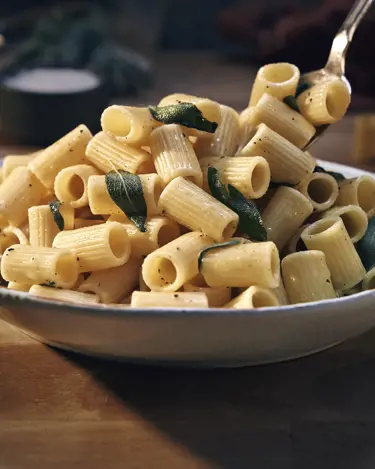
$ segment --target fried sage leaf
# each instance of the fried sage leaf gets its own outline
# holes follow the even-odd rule
[[[147,207],[140,177],[127,171],[121,170],[113,170],[106,174],[105,179],[108,192],[113,201],[137,227],[139,231],[144,232],[146,231]]]
[[[165,124],[179,124],[187,127],[192,128],[210,133],[214,133],[219,125],[215,122],[212,122],[206,119],[198,108],[193,103],[182,103],[178,104],[159,107],[149,106],[149,110],[154,119]]]

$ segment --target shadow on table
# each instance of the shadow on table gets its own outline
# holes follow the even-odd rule
[[[311,357],[282,364],[238,369],[207,370],[167,369],[98,361],[66,353],[66,357],[88,371],[122,402],[160,430],[195,454],[222,469],[290,469],[374,469],[375,462],[375,349],[372,345],[375,339],[375,331],[359,339]]]

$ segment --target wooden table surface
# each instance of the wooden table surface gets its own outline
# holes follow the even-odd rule
[[[0,320],[0,469],[225,469],[375,469],[375,331],[314,356],[282,364],[239,369],[203,371],[139,367],[96,360],[60,352],[36,342]],[[154,94],[160,96],[169,90],[211,95],[238,108],[244,107],[253,72],[242,66],[233,67],[202,56],[191,61],[161,60]],[[331,130],[325,139],[318,143],[313,154],[319,158],[350,163],[352,119],[348,118]],[[1,154],[18,151],[17,147],[0,145]],[[176,67],[174,75],[169,71],[172,66]],[[213,80],[217,85],[211,90]]]

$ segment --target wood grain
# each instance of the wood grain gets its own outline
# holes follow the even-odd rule
[[[36,342],[0,320],[0,469],[118,469],[373,469],[375,465],[375,331],[328,351],[308,358],[277,365],[230,370],[202,371],[139,367],[96,360],[59,352]],[[181,91],[201,95],[207,95],[240,109],[248,98],[248,91],[254,72],[246,68],[230,66],[205,56],[190,58],[161,58],[155,89],[144,101],[157,102],[164,93]],[[313,153],[316,157],[350,163],[352,119],[348,118],[329,131],[326,137],[317,144]],[[2,155],[14,148],[0,145]]]

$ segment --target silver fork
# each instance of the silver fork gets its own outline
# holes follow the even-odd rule
[[[306,83],[311,84],[317,84],[337,78],[341,79],[347,86],[351,94],[351,87],[349,82],[345,76],[345,64],[346,54],[348,50],[355,32],[359,24],[372,4],[374,0],[357,0],[354,4],[336,35],[333,41],[330,53],[326,65],[322,69],[306,73],[300,77],[300,86]],[[327,129],[330,125],[324,125],[319,127],[311,141],[306,145],[305,149],[309,148],[312,144],[316,142]]]

